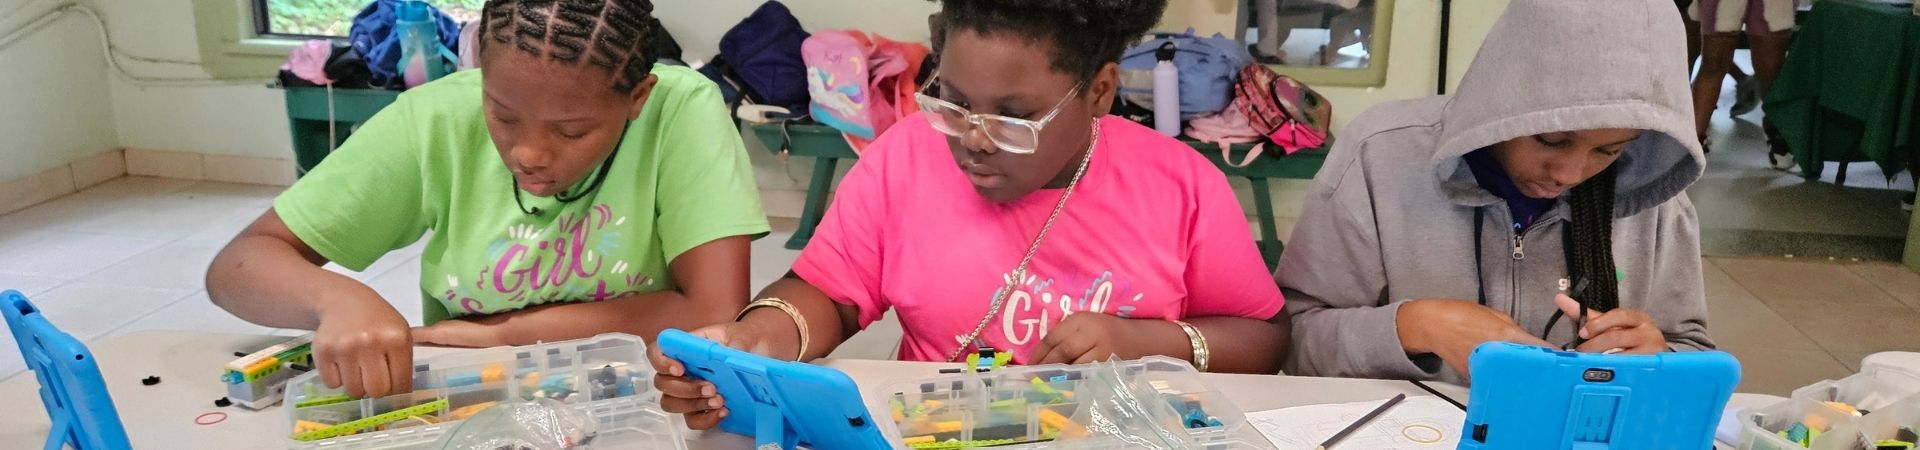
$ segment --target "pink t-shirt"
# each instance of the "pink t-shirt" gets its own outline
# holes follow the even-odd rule
[[[1175,319],[1200,316],[1234,316],[1265,320],[1278,313],[1284,301],[1254,244],[1245,216],[1224,175],[1190,147],[1121,118],[1106,117],[1088,170],[1030,264],[1029,273],[980,336],[985,343],[1023,363],[1044,335],[1067,314],[1090,311],[1134,319]],[[858,307],[861,329],[894,308],[904,329],[900,360],[943,361],[988,312],[994,292],[1003,287],[1065,190],[1044,189],[1009,203],[997,205],[977,193],[949,152],[946,137],[917,115],[894,126],[869,147],[841,185],[818,230],[795,264],[795,273],[839,303]]]

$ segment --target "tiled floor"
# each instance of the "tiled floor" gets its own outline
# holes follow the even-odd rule
[[[1901,172],[1888,179],[1874,163],[1851,163],[1845,185],[1835,184],[1839,163],[1826,163],[1819,181],[1804,180],[1800,171],[1784,172],[1768,168],[1766,139],[1761,126],[1764,108],[1736,117],[1727,116],[1734,99],[1734,84],[1730,79],[1723,83],[1723,95],[1708,132],[1713,145],[1705,175],[1687,190],[1698,212],[1704,254],[1711,256],[1777,256],[1788,255],[1886,261],[1898,261],[1912,214],[1899,209],[1900,198],[1914,191],[1913,174]],[[1740,64],[1750,68],[1744,49],[1735,55]]]
[[[291,334],[297,331],[268,329],[233,318],[208,302],[202,280],[205,268],[222,244],[267,206],[279,188],[129,177],[0,218],[0,288],[18,289],[31,297],[58,325],[86,340],[139,330],[168,329]],[[1890,350],[1920,350],[1920,333],[1904,332],[1920,321],[1920,276],[1898,265],[1818,260],[1707,258],[1705,271],[1711,317],[1710,330],[1718,342],[1743,360],[1747,373],[1741,391],[1780,394],[1814,381],[1845,376],[1868,353]],[[420,244],[389,254],[366,271],[355,273],[335,268],[370,285],[418,323],[417,285]],[[782,276],[798,253],[781,247],[795,226],[791,220],[775,220],[776,233],[753,244],[752,282],[756,289]],[[882,358],[892,354],[901,331],[889,320],[842,346],[836,356]],[[19,372],[23,366],[9,337],[0,333],[0,378]]]

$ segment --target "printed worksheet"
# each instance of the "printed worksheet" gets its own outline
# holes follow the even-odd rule
[[[1335,445],[1332,449],[1400,450],[1405,449],[1426,450],[1453,449],[1457,447],[1466,412],[1441,399],[1429,396],[1411,396]],[[1249,413],[1246,418],[1280,450],[1310,450],[1383,403],[1385,399],[1339,404],[1313,405]]]

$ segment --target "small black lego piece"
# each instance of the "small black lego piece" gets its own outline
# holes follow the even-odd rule
[[[159,384],[161,382],[161,378],[157,376],[149,376],[142,379],[142,384],[146,386],[151,386]]]
[[[245,357],[250,355],[248,354],[250,353],[237,351],[232,353],[236,357]]]
[[[232,405],[232,401],[227,397],[223,397],[214,401],[214,405],[217,407],[227,407]]]

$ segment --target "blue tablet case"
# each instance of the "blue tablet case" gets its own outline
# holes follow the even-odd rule
[[[800,443],[816,449],[851,450],[892,448],[871,417],[853,380],[840,371],[804,363],[781,361],[738,350],[677,330],[662,331],[656,343],[665,355],[681,362],[692,377],[712,382],[730,414],[720,423],[721,430],[756,437],[755,449],[776,448],[792,450]]]
[[[39,393],[51,422],[46,448],[61,448],[64,444],[80,450],[131,448],[128,439],[92,354],[81,342],[53,326],[20,292],[9,290],[0,294],[0,311],[27,365],[34,373],[41,387]]]
[[[1467,416],[1459,449],[1500,450],[1711,449],[1716,426],[1741,372],[1737,360],[1725,352],[1664,353],[1655,355],[1609,355],[1568,352],[1501,342],[1491,342],[1478,346],[1470,358],[1472,381]]]

